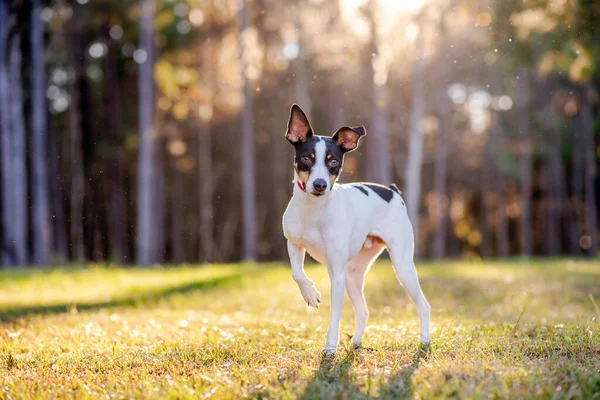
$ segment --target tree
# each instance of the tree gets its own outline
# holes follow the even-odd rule
[[[391,183],[391,175],[389,146],[389,142],[387,128],[387,118],[384,105],[385,97],[385,85],[377,79],[374,63],[375,57],[380,57],[378,46],[378,25],[376,21],[377,5],[376,1],[370,0],[365,13],[369,24],[370,32],[370,37],[368,49],[365,55],[367,62],[367,73],[371,87],[370,106],[371,114],[371,127],[369,131],[371,137],[366,147],[367,155],[367,180],[378,182],[387,185]]]
[[[153,45],[153,30],[154,0],[141,0],[140,41],[140,50],[144,52],[146,57],[140,64],[138,80],[139,92],[139,137],[138,182],[137,194],[138,200],[137,227],[137,239],[136,260],[139,265],[148,265],[155,261],[153,243],[155,224],[153,205],[154,187],[154,145],[155,139],[152,127],[153,105],[153,68],[154,64]]]
[[[24,265],[27,261],[28,216],[27,207],[28,203],[27,192],[27,174],[26,163],[27,159],[25,125],[23,114],[23,97],[21,73],[21,43],[20,36],[17,32],[11,41],[9,82],[11,99],[10,98],[11,113],[10,111],[12,143],[11,150],[13,180],[14,184],[10,191],[14,198],[12,214],[14,215],[14,239],[15,261],[17,265]]]
[[[44,26],[41,17],[41,0],[33,0],[31,11],[31,69],[32,81],[31,88],[32,108],[31,112],[32,122],[32,141],[31,145],[32,151],[32,204],[33,262],[37,264],[47,264],[50,258],[51,233],[49,215],[49,186],[48,182],[47,135],[46,76],[45,72],[43,32]]]
[[[521,254],[525,256],[531,256],[533,252],[532,235],[532,208],[531,204],[532,188],[532,159],[533,143],[530,130],[529,95],[531,88],[531,72],[528,66],[520,69],[520,97],[522,102],[519,107],[519,133],[520,137],[519,156],[519,174],[521,187],[520,196],[520,246]]]
[[[241,68],[243,97],[244,101],[241,118],[241,132],[240,151],[241,161],[240,165],[242,214],[242,259],[251,261],[256,259],[256,209],[255,176],[255,154],[254,131],[253,109],[252,102],[252,93],[247,76],[247,71],[246,50],[244,40],[245,34],[248,27],[248,9],[246,1],[240,0],[240,19],[239,28],[241,40]]]
[[[415,238],[415,242],[418,242],[419,222],[419,214],[421,190],[421,170],[423,155],[423,136],[420,124],[425,112],[424,87],[424,82],[425,78],[424,73],[423,27],[420,23],[419,30],[415,43],[415,57],[413,62],[412,91],[412,97],[410,117],[409,140],[407,162],[405,176],[406,198],[406,203],[409,217],[412,223]]]
[[[12,265],[16,263],[16,252],[14,245],[16,235],[13,209],[14,207],[14,198],[12,194],[14,173],[13,174],[12,153],[12,138],[10,125],[9,72],[7,60],[8,27],[9,13],[7,2],[2,1],[0,4],[0,120],[2,169],[1,167],[2,179],[2,263],[5,265]]]

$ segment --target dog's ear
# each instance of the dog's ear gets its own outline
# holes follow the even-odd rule
[[[366,136],[366,130],[364,126],[350,127],[344,126],[335,133],[332,138],[336,142],[343,152],[349,152],[355,150],[358,146],[361,137]]]
[[[290,111],[290,116],[288,124],[286,136],[287,140],[293,144],[297,144],[305,141],[313,136],[313,132],[307,117],[300,107],[296,104],[293,104]]]

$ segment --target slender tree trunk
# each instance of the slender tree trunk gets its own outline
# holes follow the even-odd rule
[[[165,170],[167,162],[165,159],[166,155],[164,151],[165,148],[164,137],[155,140],[155,149],[153,157],[154,175],[155,182],[152,187],[153,192],[153,225],[155,228],[151,238],[152,248],[151,258],[156,262],[165,262],[167,225],[167,206],[166,202],[167,198],[166,193]],[[155,120],[153,126],[161,126]]]
[[[367,180],[381,183],[387,185],[391,183],[391,166],[389,150],[389,140],[387,130],[387,117],[384,105],[385,97],[385,86],[380,85],[376,82],[375,69],[373,63],[373,55],[378,55],[378,26],[376,16],[377,1],[369,1],[367,17],[368,17],[370,29],[370,43],[369,50],[367,54],[367,66],[371,89],[370,105],[371,111],[371,119],[370,140],[367,144],[367,161],[366,176]]]
[[[169,161],[170,177],[168,185],[171,222],[170,226],[171,230],[170,240],[171,246],[171,262],[178,264],[184,262],[185,256],[185,237],[184,233],[185,217],[185,191],[182,173],[178,168],[177,164],[178,158],[173,155],[169,155]]]
[[[311,115],[312,109],[312,105],[309,88],[310,88],[309,79],[307,75],[305,56],[305,52],[304,41],[302,37],[302,29],[300,24],[296,24],[296,29],[299,35],[298,45],[299,47],[299,52],[297,57],[292,62],[292,66],[294,73],[294,92],[296,98],[294,102],[297,102],[308,115]]]
[[[435,212],[438,223],[434,235],[433,254],[434,258],[440,259],[445,257],[446,243],[448,224],[448,217],[449,201],[447,191],[447,164],[449,140],[448,141],[450,119],[448,98],[445,92],[445,84],[438,109],[439,126],[438,135],[439,135],[435,158],[434,173],[434,189],[436,201],[436,208]]]
[[[64,262],[68,260],[67,238],[65,227],[65,216],[62,199],[64,198],[64,193],[62,183],[60,177],[60,168],[59,164],[60,156],[60,151],[58,141],[50,130],[51,145],[50,154],[50,176],[51,198],[54,246],[53,249],[56,256],[56,260],[60,262]]]
[[[545,197],[543,200],[542,213],[544,217],[545,224],[543,224],[545,253],[551,256],[555,256],[560,253],[560,214],[558,209],[557,188],[554,181],[554,177],[557,172],[554,168],[550,154],[546,154],[544,162],[545,166],[543,174],[543,179],[545,187]],[[551,149],[547,149],[547,152],[550,153]],[[548,147],[552,145],[550,143]]]
[[[496,256],[502,258],[510,256],[510,245],[506,209],[506,185],[504,176],[498,159],[495,159],[495,177],[493,186],[495,201],[495,214],[494,212],[495,221]],[[501,148],[502,126],[501,115],[497,113],[491,126],[490,131],[490,142]]]
[[[583,192],[584,170],[585,146],[585,135],[582,118],[579,115],[572,119],[573,135],[572,133],[571,170],[570,183],[571,187],[570,206],[570,212],[572,216],[572,226],[576,248],[575,254],[580,254],[582,250],[580,246],[580,238],[583,232]]]
[[[137,263],[141,265],[148,265],[154,262],[153,234],[156,228],[153,212],[154,176],[154,133],[152,129],[153,115],[153,67],[154,63],[153,46],[153,30],[154,0],[141,0],[140,48],[146,52],[147,58],[139,67],[139,149],[138,172],[138,194],[137,242],[136,257]]]
[[[49,201],[47,145],[47,110],[45,93],[46,89],[46,84],[44,58],[43,27],[43,22],[40,17],[42,8],[40,0],[33,0],[31,16],[31,60],[32,82],[32,184],[33,254],[33,262],[37,264],[48,264],[50,257],[50,249],[51,237],[49,211]]]
[[[201,121],[198,137],[199,165],[200,207],[200,252],[199,259],[204,262],[208,262],[213,261],[214,253],[214,216],[213,193],[214,182],[213,181],[213,171],[211,129],[211,123],[209,119],[206,121]]]
[[[481,191],[480,198],[481,202],[480,207],[480,229],[481,235],[480,254],[482,258],[488,258],[492,255],[491,230],[490,228],[489,217],[492,213],[490,201],[490,196],[493,187],[491,179],[492,177],[491,166],[488,161],[492,155],[490,147],[492,138],[489,135],[484,146],[483,157],[481,171]]]
[[[205,111],[200,114],[198,137],[198,157],[200,198],[199,211],[200,215],[199,250],[199,261],[208,262],[214,261],[215,250],[214,215],[214,203],[213,201],[214,191],[211,126],[214,109],[214,98],[211,98],[208,104],[203,105]],[[205,75],[206,83],[212,93],[216,91],[216,84],[218,64],[216,55],[219,49],[217,41],[210,37],[204,45],[201,62],[204,66],[203,70]]]
[[[598,234],[597,209],[595,187],[597,171],[596,162],[596,150],[593,108],[591,102],[595,89],[592,83],[588,81],[584,88],[581,115],[583,127],[583,141],[585,144],[584,150],[585,154],[584,159],[584,192],[585,198],[584,202],[585,212],[585,229],[586,233],[590,238],[589,248],[587,250],[588,255],[595,257],[598,251]]]
[[[559,132],[554,128],[550,133],[548,143],[549,148],[548,159],[550,165],[551,177],[551,181],[553,189],[554,210],[557,228],[554,234],[557,238],[557,242],[555,246],[559,253],[562,251],[561,246],[562,242],[560,232],[564,231],[568,249],[570,253],[578,252],[578,236],[574,224],[575,222],[569,206],[566,189],[566,180],[565,171],[560,150],[561,144]],[[561,224],[564,228],[559,228]]]
[[[497,257],[503,258],[510,256],[510,245],[507,220],[505,195],[505,180],[501,171],[497,169],[497,175],[495,181],[494,188],[496,201],[495,220],[496,235],[497,253]]]
[[[10,105],[9,72],[7,43],[8,45],[8,32],[9,28],[8,23],[9,16],[8,3],[1,1],[0,4],[0,116],[1,150],[2,166],[1,170],[2,186],[2,263],[5,265],[13,265],[17,263],[17,254],[16,243],[17,233],[15,221],[14,206],[14,197],[13,193],[15,177],[12,152],[13,150],[13,137],[10,120],[11,112]]]
[[[241,5],[240,12],[240,35],[242,38],[241,65],[242,63],[242,83],[244,102],[241,119],[241,141],[240,145],[241,155],[241,190],[242,212],[242,258],[247,261],[252,261],[256,259],[256,243],[257,239],[256,218],[255,167],[255,151],[254,128],[252,97],[252,91],[246,75],[247,64],[245,52],[245,44],[243,39],[248,26],[248,6],[245,1],[240,0]]]
[[[81,76],[83,75],[84,50],[81,35],[81,17],[80,6],[76,4],[73,7],[73,19],[70,32],[71,53],[71,62],[73,70],[73,77],[69,85],[69,93],[71,100],[71,104],[69,108],[70,156],[71,165],[69,169],[71,174],[70,207],[69,225],[71,254],[74,261],[83,261],[84,257],[83,207],[84,203],[84,166],[82,152],[83,147],[80,109]]]
[[[12,85],[10,106],[12,108],[11,112],[12,142],[13,171],[14,186],[12,190],[14,197],[14,215],[15,243],[16,261],[17,265],[23,265],[27,263],[28,210],[27,187],[27,176],[26,163],[27,159],[26,150],[26,138],[23,114],[23,98],[21,72],[21,43],[19,35],[14,35],[11,45],[10,68],[10,78],[9,85]]]
[[[420,126],[420,122],[424,115],[425,110],[424,97],[424,69],[422,32],[419,32],[415,44],[415,59],[413,63],[413,74],[412,79],[413,87],[410,120],[409,146],[407,158],[407,163],[405,175],[406,200],[409,217],[412,223],[416,243],[418,243],[420,198],[421,194],[421,170],[423,154],[423,138]],[[415,251],[418,253],[419,248],[417,245]]]
[[[111,147],[107,157],[105,167],[108,179],[108,203],[106,207],[108,211],[108,239],[111,259],[117,262],[123,262],[126,258],[126,244],[125,239],[126,221],[125,198],[123,186],[123,176],[121,156],[121,137],[119,119],[120,101],[118,79],[118,48],[115,42],[109,39],[110,20],[106,19],[104,33],[108,41],[108,50],[105,59],[105,77],[104,106],[107,128],[107,133]]]
[[[523,103],[520,108],[519,113],[520,155],[519,153],[519,170],[521,186],[520,212],[520,240],[521,254],[525,256],[531,256],[533,252],[532,214],[531,207],[532,181],[532,140],[530,130],[529,97],[531,73],[528,68],[523,68],[520,75],[521,80],[520,84]]]

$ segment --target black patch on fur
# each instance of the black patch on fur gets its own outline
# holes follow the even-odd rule
[[[371,183],[358,183],[352,185],[368,196],[368,192],[365,187],[370,189],[374,192],[381,198],[385,201],[389,203],[392,199],[394,195],[394,192],[399,193],[398,189],[395,185],[388,187],[382,185]]]
[[[355,188],[359,190],[368,197],[369,193],[365,188],[360,185],[351,185]]]

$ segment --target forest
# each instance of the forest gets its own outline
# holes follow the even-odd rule
[[[0,144],[1,260],[3,266],[45,265],[92,262],[139,265],[283,260],[288,256],[280,220],[293,191],[293,149],[284,137],[291,104],[298,103],[308,115],[317,134],[330,136],[341,126],[365,125],[367,134],[359,149],[346,156],[341,182],[364,181],[395,183],[403,192],[416,235],[416,255],[422,259],[463,258],[473,260],[519,256],[596,256],[598,251],[597,201],[600,116],[600,2],[589,0],[246,0],[0,0]]]

